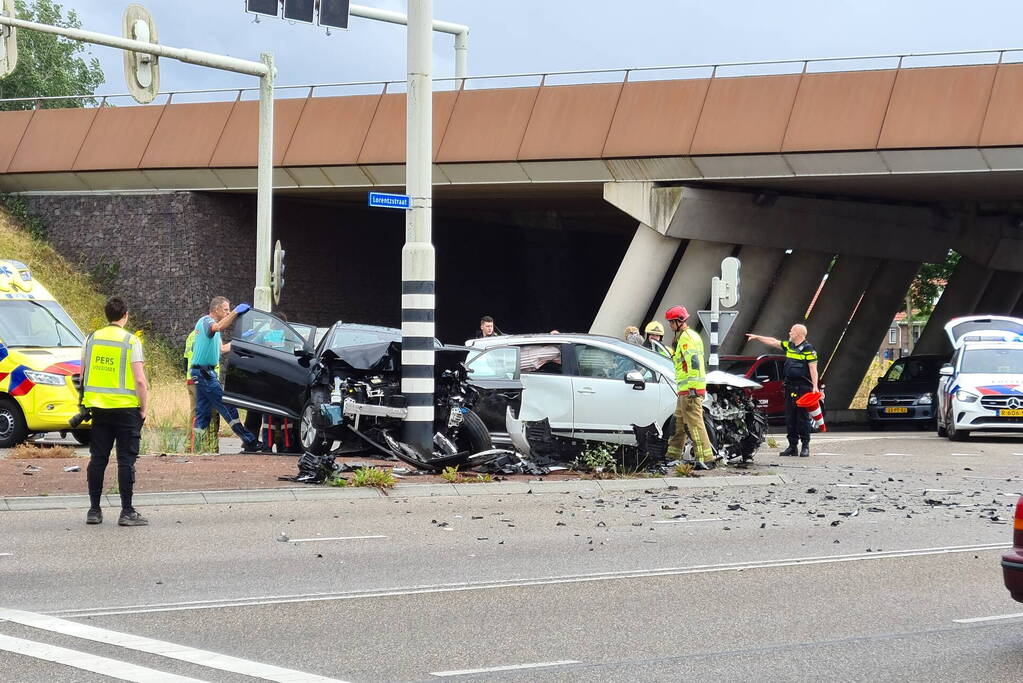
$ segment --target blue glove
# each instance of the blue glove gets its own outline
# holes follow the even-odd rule
[[[237,315],[242,315],[250,310],[251,310],[251,306],[246,303],[240,303],[235,307],[234,312]]]

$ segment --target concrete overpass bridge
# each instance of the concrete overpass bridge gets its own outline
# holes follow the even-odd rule
[[[989,63],[921,67],[921,57],[899,56],[847,62],[842,72],[829,61],[722,65],[470,79],[435,94],[434,140],[440,334],[451,339],[471,331],[478,312],[494,312],[512,328],[586,328],[615,335],[679,301],[694,310],[707,305],[710,277],[723,257],[736,253],[743,261],[743,299],[736,327],[722,351],[743,351],[740,333],[750,329],[780,335],[805,312],[826,271],[831,271],[807,322],[828,366],[826,374],[833,406],[849,399],[921,263],[942,260],[950,247],[965,255],[919,344],[920,352],[942,349],[941,324],[954,314],[1019,312],[1023,302],[1023,123],[1016,114],[1023,92],[1023,69],[1018,50],[940,57]],[[183,102],[179,93],[156,105],[0,112],[0,191],[22,193],[50,221],[51,237],[63,251],[94,264],[116,253],[124,286],[142,285],[156,277],[169,288],[186,290],[173,310],[199,306],[209,292],[195,292],[195,272],[244,297],[246,283],[227,281],[201,257],[206,241],[227,243],[220,256],[248,273],[254,236],[249,213],[255,181],[256,106],[246,91],[234,91],[233,101]],[[404,183],[404,97],[392,83],[280,88],[275,129],[275,230],[301,264],[286,292],[285,311],[309,321],[380,316],[378,302],[396,289],[401,217],[363,210],[366,189],[398,189]],[[324,289],[323,273],[334,273],[340,283],[337,294]],[[141,305],[161,322],[162,298]],[[158,263],[130,255],[154,250],[162,255]],[[738,69],[777,72],[735,76]],[[566,79],[612,82],[557,83]]]

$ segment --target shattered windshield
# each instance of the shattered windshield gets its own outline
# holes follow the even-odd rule
[[[84,336],[79,329],[56,301],[12,300],[0,303],[0,338],[7,347],[52,347],[81,346]]]

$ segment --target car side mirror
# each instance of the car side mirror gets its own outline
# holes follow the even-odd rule
[[[939,370],[939,375],[945,377],[951,377],[954,373],[954,367],[950,364],[944,364]]]
[[[293,352],[298,359],[299,364],[303,367],[309,367],[310,362],[314,355],[313,351],[307,345],[296,349]]]
[[[646,383],[645,379],[642,373],[634,370],[627,373],[624,380],[626,384],[630,384],[634,390],[644,390]]]

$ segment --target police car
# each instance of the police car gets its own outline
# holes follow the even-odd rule
[[[82,444],[87,444],[90,432],[87,424],[73,430],[68,421],[79,412],[76,383],[80,378],[80,358],[84,335],[45,287],[33,278],[31,271],[25,264],[11,260],[0,260],[0,448],[11,447],[25,440],[29,434],[54,431],[69,432]]]
[[[1023,319],[998,316],[967,316],[951,320],[944,328],[955,350],[950,362],[940,369],[941,378],[938,391],[937,434],[956,441],[965,440],[973,431],[1006,431],[1023,432]]]

